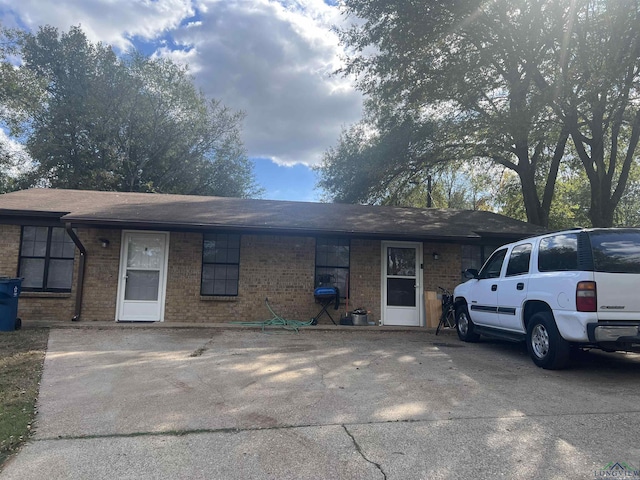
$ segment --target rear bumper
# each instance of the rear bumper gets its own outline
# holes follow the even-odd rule
[[[630,344],[636,344],[640,347],[640,322],[631,324],[627,322],[600,322],[598,323],[592,323],[587,325],[587,330],[589,341],[595,343],[610,342]]]

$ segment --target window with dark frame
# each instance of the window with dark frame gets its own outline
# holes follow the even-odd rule
[[[22,287],[23,291],[59,292],[71,292],[73,278],[73,265],[75,253],[75,245],[63,227],[33,226],[22,226],[18,276],[23,278]]]
[[[505,276],[515,276],[529,273],[531,252],[532,248],[532,244],[523,244],[513,248],[510,255]]]
[[[538,270],[541,272],[554,271],[574,271],[578,270],[578,235],[574,233],[569,233],[565,234],[560,234],[544,238],[540,242],[538,252]]]
[[[321,237],[316,239],[315,278],[315,286],[334,286],[338,288],[340,293],[341,298],[348,298],[350,263],[350,241],[348,238],[332,237]]]
[[[201,295],[206,296],[238,296],[240,249],[240,235],[236,234],[205,234],[203,240],[202,267]]]

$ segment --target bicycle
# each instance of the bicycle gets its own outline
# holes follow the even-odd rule
[[[437,336],[441,328],[456,328],[455,311],[452,293],[446,289],[442,287],[438,287],[442,292],[442,313],[436,331]]]

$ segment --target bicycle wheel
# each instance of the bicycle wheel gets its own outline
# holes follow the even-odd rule
[[[446,314],[445,325],[448,328],[455,328],[456,324],[455,316],[455,312],[453,308],[451,307]]]
[[[437,326],[435,334],[438,335],[440,330],[443,325],[443,321],[442,317],[441,317]]]
[[[439,332],[442,327],[446,326],[446,312],[443,312],[441,315],[438,325],[436,329],[436,334],[437,336]]]

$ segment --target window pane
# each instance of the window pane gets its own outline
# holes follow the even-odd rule
[[[349,239],[333,238],[334,239],[319,238],[316,242],[316,266],[343,267],[349,267]]]
[[[333,238],[321,237],[316,239],[316,261],[315,286],[333,286],[339,289],[341,298],[346,298],[348,294],[348,284],[350,257],[350,242],[348,238]]]
[[[239,268],[238,266],[228,265],[226,271],[226,275],[228,279],[238,280],[239,276]]]
[[[69,241],[64,243],[63,252],[62,258],[69,258],[73,259],[75,255],[75,245],[69,238]]]
[[[23,229],[22,256],[41,257],[45,257],[46,253],[48,227],[39,227],[25,226]]]
[[[70,290],[72,285],[73,269],[73,260],[66,260],[51,259],[49,265],[47,283],[47,289],[63,289]]]
[[[462,271],[471,268],[478,270],[482,267],[482,247],[477,245],[462,245],[462,256],[461,267]]]
[[[221,280],[217,279],[213,281],[213,294],[216,295],[224,295],[225,289],[225,280]]]
[[[398,276],[409,276],[414,277],[416,274],[416,249],[414,248],[387,247],[387,275]]]
[[[125,291],[125,300],[154,301],[158,299],[159,283],[159,272],[153,271],[128,270]]]
[[[45,259],[32,259],[22,258],[20,264],[20,269],[19,276],[23,277],[22,288],[36,288],[40,289],[43,288],[44,278],[44,273]]]
[[[206,295],[213,295],[213,265],[203,265],[202,277],[201,286],[201,294]]]
[[[500,276],[500,274],[504,259],[506,255],[506,249],[494,252],[482,269],[479,274],[479,278],[496,278]]]
[[[137,236],[131,235],[128,240],[127,253],[128,254],[127,263],[127,268],[144,269],[148,269],[161,270],[164,259],[164,243],[163,238],[147,236]]]
[[[214,234],[208,234],[204,236],[203,251],[203,263],[239,263],[240,235]]]
[[[25,226],[22,229],[22,239],[19,275],[24,278],[22,285],[25,289],[48,290],[63,290],[70,291],[72,286],[73,268],[73,261],[75,253],[75,245],[63,227],[47,227]],[[45,269],[47,277],[45,278]]]
[[[621,232],[610,231],[601,233],[591,233],[590,236],[592,247],[595,266],[596,271],[602,272],[619,273],[640,273],[640,234],[636,232]]]
[[[538,260],[539,271],[568,271],[577,270],[578,263],[577,248],[578,241],[577,234],[562,234],[542,239],[540,242]]]
[[[209,236],[205,236],[203,247],[203,263],[213,263],[215,260],[215,249],[216,243],[214,239],[210,239]]]
[[[52,231],[50,253],[50,257],[65,258],[73,258],[75,251],[75,245],[64,228],[53,228]]]
[[[57,240],[52,236],[50,251],[50,256],[53,257],[63,257],[64,253],[64,241],[59,241]]]
[[[516,246],[512,251],[508,262],[506,275],[509,276],[518,275],[528,273],[529,269],[529,264],[531,252],[531,244]]]
[[[225,290],[225,295],[237,295],[238,293],[238,284],[236,280],[228,280],[226,281]]]
[[[239,264],[238,266],[240,251],[240,235],[216,234],[209,234],[204,236],[203,251],[203,265],[201,287],[201,295],[238,295]]]
[[[399,306],[416,307],[416,284],[414,279],[388,278],[387,281],[387,306]]]

